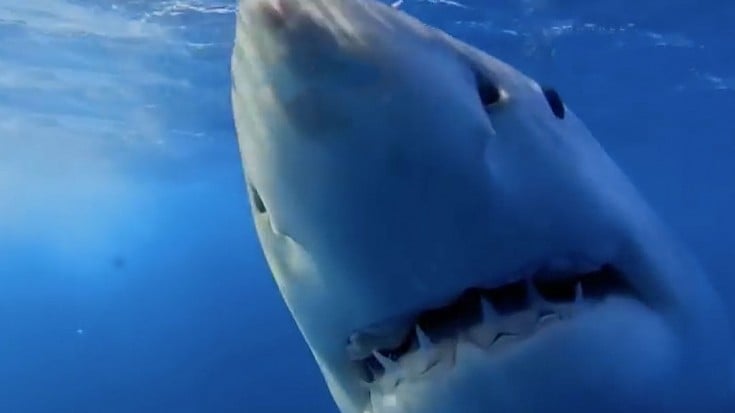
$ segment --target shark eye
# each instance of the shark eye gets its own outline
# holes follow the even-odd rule
[[[483,105],[484,106],[490,106],[495,104],[499,102],[501,98],[501,93],[499,89],[494,85],[488,82],[482,82],[478,84],[478,94]]]
[[[553,113],[556,117],[560,119],[564,119],[565,115],[565,107],[563,102],[559,94],[555,89],[551,88],[543,88],[543,93]]]
[[[252,184],[249,184],[252,202],[254,207],[257,212],[261,214],[266,213],[266,208],[264,203],[261,197],[258,192]]]

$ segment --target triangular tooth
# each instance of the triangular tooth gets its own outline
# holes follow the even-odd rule
[[[540,315],[550,312],[554,312],[552,306],[541,294],[535,284],[531,279],[528,279],[527,282],[528,298],[531,308],[535,309]]]
[[[574,300],[575,304],[582,304],[582,303],[584,299],[583,291],[581,282],[577,282],[575,286],[575,296]]]
[[[415,331],[419,346],[420,351],[426,351],[431,350],[434,346],[434,344],[421,328],[419,325],[416,325]]]
[[[416,335],[418,343],[418,349],[409,359],[409,370],[416,372],[418,376],[422,375],[438,362],[441,357],[438,345],[432,342],[426,333],[417,325],[416,328]]]
[[[384,369],[384,373],[378,380],[379,387],[385,390],[393,389],[400,381],[404,379],[404,373],[398,362],[394,361],[378,352],[377,350],[373,350],[373,355]]]
[[[377,350],[373,350],[372,354],[384,369],[386,374],[390,374],[398,371],[399,367],[398,363],[390,358],[385,356],[378,351]]]
[[[529,278],[526,282],[528,291],[528,296],[532,303],[541,302],[545,301],[538,290],[533,281]]]
[[[481,302],[482,316],[482,320],[484,323],[493,324],[499,319],[499,316],[492,304],[484,297],[479,301]]]

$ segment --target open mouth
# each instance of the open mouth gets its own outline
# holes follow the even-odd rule
[[[402,379],[422,377],[444,361],[453,362],[457,342],[469,341],[490,353],[500,351],[532,336],[538,331],[556,322],[565,320],[612,295],[639,298],[620,272],[613,265],[605,264],[593,271],[564,273],[542,269],[521,280],[490,288],[468,288],[447,305],[422,311],[395,321],[378,324],[352,334],[348,341],[347,351],[350,358],[357,366],[365,382],[397,385]]]

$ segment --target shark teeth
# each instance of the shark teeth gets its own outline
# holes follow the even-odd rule
[[[575,304],[581,304],[583,300],[583,294],[582,285],[579,281],[575,286],[575,296],[574,300]]]
[[[499,314],[495,310],[490,302],[485,298],[481,298],[480,303],[481,303],[481,307],[482,321],[487,324],[492,324],[497,322],[500,318]]]
[[[590,273],[530,278],[491,289],[470,288],[444,307],[427,310],[416,315],[369,328],[363,331],[354,333],[348,340],[347,351],[349,358],[359,365],[364,373],[363,381],[372,387],[377,386],[383,391],[390,390],[406,379],[415,380],[430,374],[440,366],[451,366],[459,343],[471,344],[482,350],[491,353],[530,337],[536,332],[553,324],[570,318],[584,309],[588,304],[598,301],[611,294],[632,294],[613,266],[605,265]]]
[[[382,377],[379,383],[383,390],[387,390],[396,386],[397,386],[404,377],[404,369],[402,369],[399,363],[383,355],[377,351],[373,351],[373,356],[375,359],[383,369]]]
[[[415,331],[416,336],[418,341],[419,349],[418,351],[425,353],[429,353],[434,349],[434,345],[431,340],[421,328],[420,326],[416,326]]]

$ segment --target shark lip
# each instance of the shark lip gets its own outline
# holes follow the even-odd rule
[[[415,376],[423,375],[444,359],[453,357],[454,348],[459,341],[470,341],[490,352],[499,351],[519,340],[529,339],[536,332],[554,322],[567,320],[587,307],[601,302],[609,296],[625,296],[641,300],[620,271],[613,264],[604,264],[592,270],[560,272],[542,268],[521,279],[491,288],[483,287],[469,287],[444,306],[423,310],[392,321],[377,324],[352,334],[348,339],[347,352],[365,382],[372,383],[388,380],[395,380],[407,374],[394,374],[398,370],[413,371]]]

